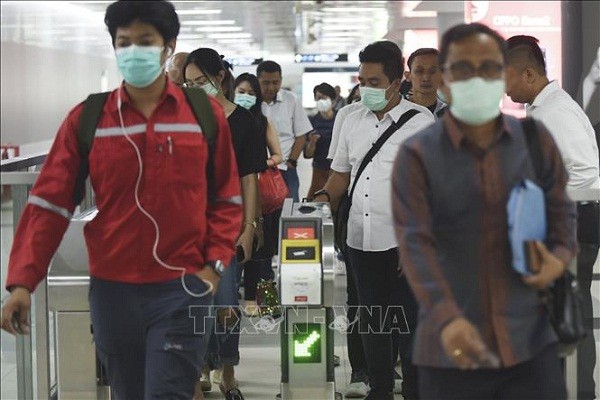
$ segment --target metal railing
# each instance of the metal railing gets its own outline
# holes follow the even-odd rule
[[[19,400],[40,399],[51,399],[55,390],[50,374],[50,354],[48,304],[48,293],[47,280],[42,280],[32,295],[31,314],[31,335],[17,335],[16,340],[17,395]],[[29,193],[39,175],[39,170],[46,158],[48,153],[44,152],[2,160],[0,164],[0,181],[3,187],[10,187],[12,200],[13,237],[16,232],[19,220],[28,200]],[[86,197],[76,211],[89,209],[94,205],[92,189],[88,179],[86,186]],[[36,379],[34,380],[33,367],[35,363]],[[36,349],[34,358],[33,349],[34,339]]]

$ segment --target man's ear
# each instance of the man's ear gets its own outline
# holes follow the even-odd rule
[[[523,74],[527,83],[532,84],[536,80],[538,75],[534,69],[530,67],[527,67],[523,72]]]
[[[410,81],[410,71],[405,71],[404,74],[405,79],[408,81]]]

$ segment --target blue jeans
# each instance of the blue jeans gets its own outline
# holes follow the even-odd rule
[[[290,193],[291,198],[293,198],[295,202],[299,202],[299,179],[298,174],[296,169],[291,169],[287,168],[289,169],[285,171],[284,170],[280,170]]]
[[[238,365],[239,361],[240,318],[238,294],[238,272],[241,268],[240,264],[234,259],[226,270],[220,281],[214,301],[214,305],[212,314],[216,317],[213,325],[214,329],[211,333],[205,360],[211,370],[218,369],[225,365]],[[216,316],[217,310],[232,307],[238,316],[238,322],[233,326],[227,327],[223,327]]]
[[[182,288],[181,279],[160,283],[144,284],[134,284],[108,281],[91,278],[89,298],[94,340],[99,358],[106,370],[114,398],[118,400],[143,399],[189,399],[193,397],[195,384],[200,375],[201,363],[206,347],[207,332],[212,329],[208,315],[212,299],[210,294],[200,298],[191,296]],[[186,275],[186,287],[194,293],[201,293],[207,290],[207,285],[194,275]]]

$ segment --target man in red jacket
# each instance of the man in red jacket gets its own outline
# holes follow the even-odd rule
[[[113,393],[117,399],[191,399],[205,349],[204,320],[224,267],[234,256],[234,243],[242,221],[240,187],[229,128],[223,110],[214,100],[210,100],[218,129],[212,156],[216,166],[211,173],[214,196],[208,197],[208,144],[182,90],[169,81],[164,72],[165,61],[174,50],[180,25],[174,8],[170,3],[161,1],[138,2],[118,1],[107,8],[105,19],[114,46],[119,69],[125,82],[110,94],[102,111],[89,157],[90,178],[95,191],[98,214],[84,228],[90,263],[90,307],[95,343],[101,360],[106,368]],[[73,192],[81,160],[78,149],[77,128],[83,108],[81,103],[70,112],[61,126],[19,223],[10,257],[6,287],[11,293],[2,310],[2,329],[13,334],[28,334],[31,293],[42,279],[68,225],[74,208]]]

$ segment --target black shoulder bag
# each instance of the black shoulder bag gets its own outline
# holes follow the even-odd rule
[[[542,292],[542,297],[549,313],[550,321],[559,339],[559,346],[558,351],[560,357],[565,357],[572,353],[586,336],[583,314],[583,301],[576,278],[570,271],[566,270],[563,276],[557,279],[552,287]],[[535,123],[531,118],[522,119],[522,124],[530,156],[532,160],[537,180],[542,188],[543,156]]]
[[[347,226],[350,210],[352,203],[352,198],[358,181],[362,173],[368,164],[388,139],[408,121],[421,111],[414,109],[410,109],[401,116],[397,122],[393,122],[387,130],[381,135],[362,160],[358,170],[349,194],[347,192],[341,199],[334,217],[334,242],[336,247],[342,254],[346,255],[347,247],[346,241],[347,239]]]

